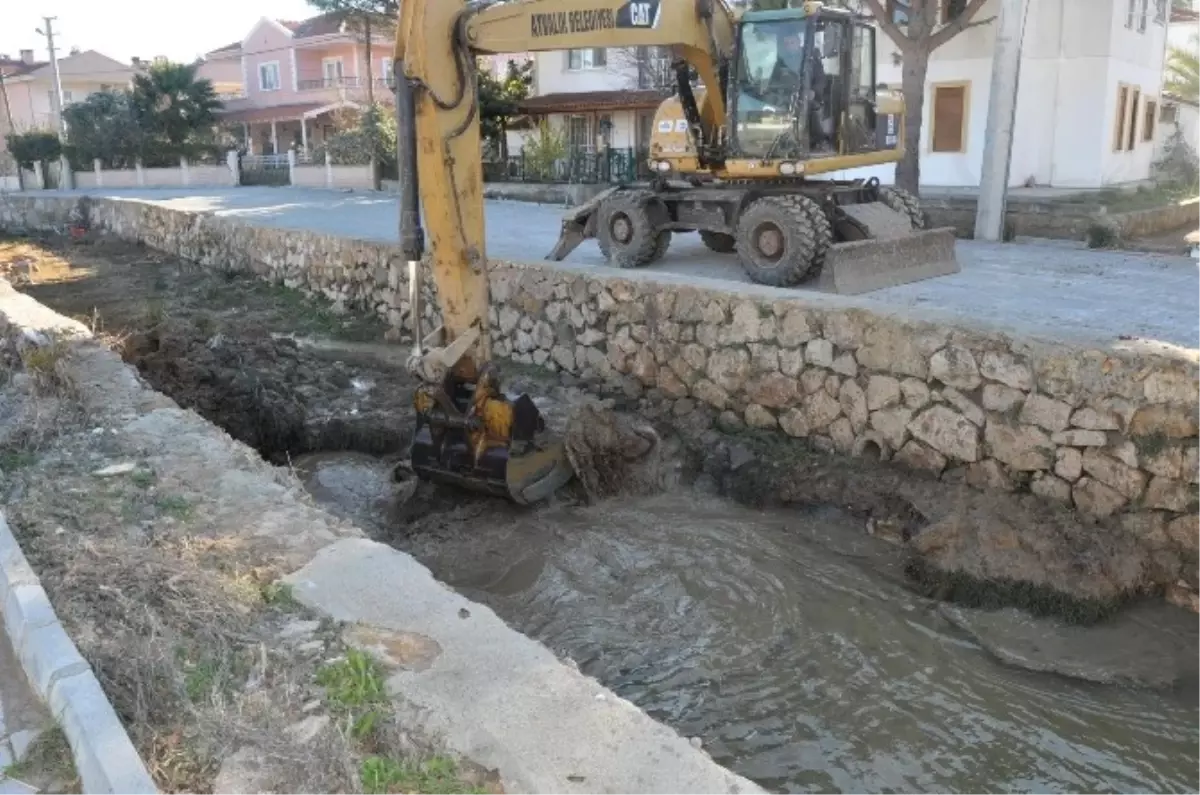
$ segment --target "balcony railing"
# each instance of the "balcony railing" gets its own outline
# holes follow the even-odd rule
[[[299,91],[313,91],[335,89],[365,89],[367,84],[366,78],[358,77],[345,77],[309,79],[302,79],[297,81],[297,87]],[[374,79],[375,87],[391,90],[394,85],[394,79],[390,77],[378,77]]]

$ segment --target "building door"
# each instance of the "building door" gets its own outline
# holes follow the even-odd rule
[[[589,152],[594,148],[591,132],[590,117],[581,115],[567,116],[567,143],[570,153]]]
[[[343,76],[343,62],[341,58],[327,58],[322,61],[323,71],[323,75],[325,87],[336,87],[341,85]]]

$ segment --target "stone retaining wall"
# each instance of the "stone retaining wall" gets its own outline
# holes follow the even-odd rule
[[[497,355],[615,386],[688,424],[744,425],[808,439],[822,447],[853,455],[876,455],[984,488],[1023,491],[1070,505],[1083,517],[1127,523],[1150,543],[1183,555],[1192,589],[1196,589],[1198,352],[1161,345],[1069,346],[907,318],[886,310],[844,306],[821,295],[781,298],[769,290],[703,288],[656,280],[651,274],[556,268],[538,264],[492,262],[490,326]],[[396,328],[406,327],[408,308],[405,268],[396,247],[289,230],[269,229],[132,201],[97,200],[91,210],[93,225],[207,265],[251,270],[283,284],[323,295],[343,307],[374,310]],[[62,227],[75,204],[68,198],[17,196],[0,200],[0,229],[29,230]],[[428,320],[437,322],[431,291],[426,301]]]
[[[1178,229],[1190,222],[1196,223],[1200,203],[1195,199],[1185,202],[1142,210],[1117,213],[1098,212],[1096,206],[1061,201],[1049,202],[1011,201],[1006,212],[1006,220],[1016,236],[1082,240],[1091,226],[1100,221],[1112,226],[1121,238],[1128,239]],[[938,198],[929,196],[921,201],[933,227],[954,227],[956,236],[963,238],[973,238],[976,214],[976,199],[969,197]]]

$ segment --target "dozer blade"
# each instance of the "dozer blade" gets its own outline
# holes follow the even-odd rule
[[[949,227],[930,230],[913,230],[909,219],[878,202],[844,206],[843,211],[854,219],[855,225],[869,235],[867,239],[838,243],[829,248],[817,285],[818,289],[841,294],[859,294],[926,279],[958,273],[961,269],[956,259],[954,229]]]
[[[586,240],[595,236],[596,232],[597,211],[602,201],[623,188],[616,186],[602,192],[586,202],[573,208],[564,214],[559,238],[551,252],[545,258],[552,261],[560,261]]]

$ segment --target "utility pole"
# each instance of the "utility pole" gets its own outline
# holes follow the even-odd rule
[[[0,95],[3,99],[7,122],[8,134],[15,134],[16,132],[11,112],[11,108],[4,78],[4,73],[2,68],[0,68]],[[19,190],[24,191],[24,181],[22,171],[21,164],[15,162],[16,170]]]
[[[1000,0],[995,39],[987,123],[985,129],[981,176],[974,235],[977,240],[999,241],[1003,239],[1006,201],[1020,72],[1020,65],[1026,14],[1029,0]]]
[[[65,143],[67,132],[66,122],[63,114],[64,104],[60,73],[55,49],[53,23],[57,17],[43,17],[45,24],[45,30],[38,29],[36,32],[46,36],[50,62],[54,81],[54,110],[57,115],[58,128],[60,137]],[[60,176],[63,183],[62,187],[73,189],[72,173],[67,159],[64,154],[60,160]]]

